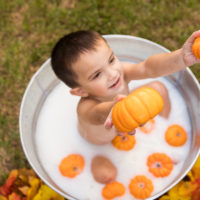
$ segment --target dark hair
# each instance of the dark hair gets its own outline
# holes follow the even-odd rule
[[[61,38],[56,44],[52,51],[51,57],[51,61],[52,67],[54,71],[58,78],[62,80],[65,84],[72,88],[78,86],[80,86],[79,85],[76,80],[77,76],[75,72],[73,71],[72,66],[77,60],[79,58],[80,54],[91,50],[95,50],[95,46],[98,40],[103,38],[99,33],[92,31],[76,31],[78,32],[73,32]]]

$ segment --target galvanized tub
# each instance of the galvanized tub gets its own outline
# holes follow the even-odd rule
[[[64,191],[57,185],[54,182],[46,172],[40,162],[37,152],[35,142],[35,133],[38,115],[46,98],[51,91],[59,82],[51,68],[50,63],[50,59],[48,59],[34,75],[28,85],[23,97],[20,110],[19,123],[21,143],[26,156],[31,166],[39,176],[46,184],[66,198],[74,200],[78,198],[70,195]],[[186,160],[182,169],[174,181],[160,192],[148,199],[155,199],[162,195],[179,182],[190,170],[198,157],[200,149],[200,122],[200,98],[200,87],[198,82],[195,77],[189,69],[175,73],[167,77],[166,78],[175,83],[185,99],[189,112],[192,124],[192,139],[190,151],[187,160]],[[170,51],[159,45],[148,40],[132,36],[118,35],[104,35],[105,38],[117,57],[123,61],[130,61],[136,63],[144,60],[152,55]]]

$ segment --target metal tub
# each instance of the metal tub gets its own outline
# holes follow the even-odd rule
[[[23,97],[20,110],[19,123],[21,143],[26,156],[31,166],[43,181],[54,190],[63,196],[68,199],[78,199],[74,196],[72,196],[65,192],[57,185],[53,181],[46,172],[41,164],[37,154],[35,143],[35,132],[38,115],[45,99],[51,91],[59,82],[51,68],[50,63],[50,59],[48,59],[34,75],[28,85]],[[192,125],[192,139],[190,151],[187,160],[186,160],[182,169],[179,174],[172,183],[165,188],[159,193],[148,199],[155,199],[162,195],[179,182],[190,170],[198,157],[200,148],[200,87],[198,82],[195,77],[189,69],[186,70],[176,73],[165,78],[167,78],[174,82],[184,97],[190,114]],[[104,35],[105,38],[116,55],[120,60],[133,62],[137,63],[146,59],[152,55],[170,51],[159,45],[148,40],[132,36],[118,35]]]

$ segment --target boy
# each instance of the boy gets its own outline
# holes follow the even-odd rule
[[[191,49],[194,39],[200,35],[200,30],[193,33],[185,43],[182,48],[170,53],[166,53],[152,56],[140,63],[135,64],[127,63],[121,63],[113,53],[111,49],[101,35],[92,31],[80,31],[69,34],[60,39],[53,49],[51,59],[53,70],[58,77],[71,88],[70,93],[81,97],[77,108],[80,134],[88,141],[95,144],[105,144],[111,141],[116,136],[117,132],[112,126],[110,119],[106,120],[113,106],[120,97],[120,95],[128,95],[129,91],[128,84],[131,80],[150,78],[167,75],[185,68],[199,62],[194,56]],[[170,105],[166,89],[160,82],[154,82],[148,85],[156,89],[157,89],[164,98],[165,106],[163,113],[164,118],[169,115]]]

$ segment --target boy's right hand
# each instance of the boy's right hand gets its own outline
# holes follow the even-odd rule
[[[105,119],[104,127],[107,129],[111,129],[113,126],[112,119],[112,115],[111,117],[112,113],[112,108],[111,110],[106,120]],[[127,96],[123,95],[119,94],[121,95],[117,95],[114,99],[115,102],[116,100],[116,103],[121,100],[125,98]],[[124,135],[124,133],[119,131],[116,129],[115,130],[117,134],[117,135],[122,136]],[[130,135],[134,135],[136,132],[136,130],[134,130],[128,133]]]
[[[192,51],[192,46],[194,42],[194,40],[198,37],[200,37],[200,30],[194,32],[193,33],[186,41],[183,46],[182,50],[183,54],[183,58],[184,62],[186,65],[186,66],[190,66],[197,63],[200,63],[200,59],[197,59],[194,55]]]

